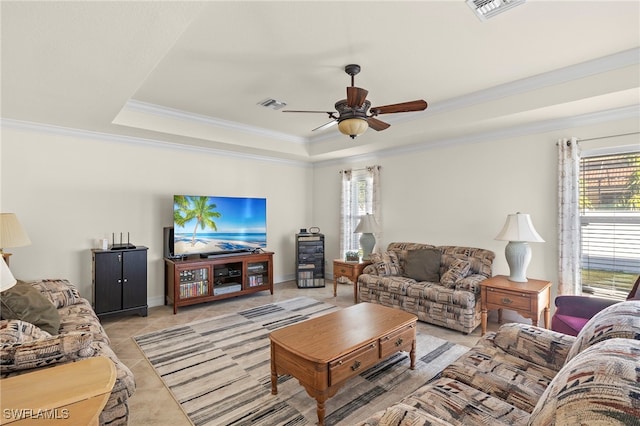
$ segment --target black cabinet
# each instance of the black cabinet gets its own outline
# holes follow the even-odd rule
[[[122,313],[135,312],[147,317],[147,247],[140,246],[134,249],[112,250],[92,250],[93,270],[93,278],[94,310],[99,317]]]
[[[325,287],[325,270],[324,247],[324,235],[319,233],[309,234],[296,234],[296,262],[297,284],[298,288],[302,288]]]

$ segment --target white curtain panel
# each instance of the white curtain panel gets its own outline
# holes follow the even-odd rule
[[[341,194],[340,227],[339,225],[340,232],[339,236],[340,246],[340,258],[344,260],[346,251],[350,250],[350,237],[353,233],[354,228],[351,219],[350,221],[351,214],[352,196],[353,196],[351,187],[352,171],[351,169],[341,171],[342,178],[341,183],[342,187]]]
[[[371,211],[375,218],[380,228],[384,230],[383,225],[382,210],[380,200],[380,166],[377,165],[366,168],[371,180],[372,199]],[[373,250],[374,253],[380,253],[384,251],[382,247],[382,231],[374,234],[376,240],[376,244]]]
[[[579,203],[579,171],[580,153],[577,138],[573,137],[569,139],[561,139],[557,141],[558,153],[558,198],[559,206],[558,211],[559,271],[558,295],[576,295],[581,294],[580,251],[580,226]]]

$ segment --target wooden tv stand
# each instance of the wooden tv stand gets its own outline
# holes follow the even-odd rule
[[[261,291],[269,290],[273,295],[273,252],[264,252],[221,256],[217,257],[205,258],[194,256],[182,260],[165,258],[165,305],[173,304],[173,313],[176,314],[178,306],[185,306],[234,297]]]

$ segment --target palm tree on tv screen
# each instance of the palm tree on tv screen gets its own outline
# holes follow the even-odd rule
[[[178,196],[174,196],[174,204],[180,208],[174,210],[174,221],[179,225],[183,226],[188,222],[195,218],[195,224],[192,238],[191,245],[195,246],[198,227],[202,229],[210,228],[216,231],[217,226],[213,218],[219,218],[222,216],[220,212],[215,211],[217,205],[213,203],[209,203],[209,198],[205,196],[190,197]]]

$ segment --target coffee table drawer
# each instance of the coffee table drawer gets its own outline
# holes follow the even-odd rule
[[[416,324],[410,324],[402,328],[380,338],[380,358],[383,359],[399,351],[410,351],[414,340],[415,340],[415,336]]]
[[[354,376],[369,367],[374,365],[379,361],[378,348],[376,343],[371,343],[354,351],[329,363],[329,384],[332,386]]]
[[[530,310],[531,300],[528,294],[524,293],[507,291],[505,290],[497,290],[490,288],[486,291],[487,298],[486,305],[494,305],[500,308],[504,308],[518,310]]]

